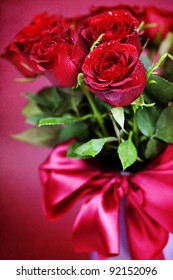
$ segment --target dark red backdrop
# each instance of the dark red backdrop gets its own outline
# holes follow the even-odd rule
[[[14,82],[14,78],[21,76],[17,70],[7,61],[0,59],[0,65],[1,70],[0,75],[1,79],[0,88],[1,95],[0,112],[1,124],[0,153],[1,159],[0,174],[1,178],[0,189],[0,259],[86,259],[90,256],[86,254],[74,254],[73,249],[71,235],[71,229],[74,218],[80,205],[76,205],[71,212],[59,221],[53,222],[48,222],[44,215],[42,201],[42,192],[38,174],[38,166],[45,158],[49,154],[49,149],[43,148],[38,148],[16,141],[9,136],[24,130],[27,126],[24,122],[24,118],[20,112],[26,100],[19,94],[25,91],[36,91],[48,82],[43,79],[27,85]],[[86,11],[90,5],[114,5],[119,3],[138,4],[139,1],[93,0],[84,1],[52,0],[51,1],[41,0],[30,1],[26,0],[0,0],[0,7],[1,17],[0,22],[1,42],[0,53],[13,37],[24,25],[28,24],[33,16],[37,13],[45,11],[51,14],[56,12],[68,16],[76,15],[87,12]],[[169,0],[165,0],[161,1],[153,0],[152,4],[161,7],[165,7],[173,10],[173,3]],[[146,0],[141,2],[147,4],[151,4],[151,0]]]

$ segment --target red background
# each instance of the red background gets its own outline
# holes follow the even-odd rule
[[[86,254],[74,254],[71,236],[71,230],[74,219],[80,206],[80,203],[73,208],[70,212],[59,221],[51,222],[46,220],[43,209],[41,184],[39,179],[38,168],[39,164],[43,162],[50,150],[46,148],[37,148],[17,141],[11,138],[12,134],[18,133],[27,128],[27,126],[24,122],[24,118],[20,113],[22,108],[26,101],[20,94],[26,90],[35,92],[44,85],[49,84],[44,78],[28,85],[14,82],[14,78],[21,77],[20,73],[6,60],[0,59],[1,74],[0,93],[1,98],[0,109],[1,127],[0,131],[1,135],[0,142],[0,180],[0,259],[86,259],[90,257]],[[46,11],[51,14],[58,13],[68,16],[76,15],[85,13],[91,5],[113,5],[121,3],[132,4],[139,4],[138,1],[116,1],[111,0],[107,1],[101,0],[76,1],[60,0],[37,0],[33,1],[23,0],[0,0],[0,11],[1,15],[0,24],[1,39],[0,52],[11,40],[18,31],[29,22],[36,13]],[[155,5],[173,10],[173,2],[169,0],[159,1],[153,0],[151,5]],[[142,1],[143,5],[151,4],[150,0]]]

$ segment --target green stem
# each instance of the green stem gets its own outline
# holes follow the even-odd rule
[[[139,132],[136,119],[136,113],[134,113],[133,124],[133,137],[135,146],[138,147],[139,143]]]
[[[93,112],[93,115],[98,122],[98,123],[100,127],[104,137],[105,137],[109,136],[105,126],[104,124],[104,120],[102,115],[100,113],[94,101],[93,96],[89,90],[88,91],[83,83],[81,86],[81,87],[83,91],[86,96],[91,107]]]

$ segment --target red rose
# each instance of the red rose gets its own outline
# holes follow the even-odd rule
[[[101,34],[104,34],[101,40],[101,43],[105,42],[109,42],[111,40],[115,40],[120,41],[124,43],[130,43],[135,44],[139,52],[141,51],[141,46],[138,34],[137,34],[136,30],[139,24],[138,20],[128,11],[126,10],[122,10],[116,9],[118,10],[110,10],[94,16],[90,17],[85,21],[80,33],[82,38],[89,49],[93,43],[98,39]]]
[[[81,64],[86,54],[85,53],[78,43],[74,42],[73,37],[70,29],[66,29],[62,26],[58,26],[50,30],[43,31],[41,35],[39,42],[35,42],[32,48],[31,53],[31,57],[37,64],[39,68],[47,77],[53,84],[62,87],[70,87],[76,84],[77,80],[77,76],[80,71]]]
[[[146,36],[150,38],[151,40],[152,41],[162,40],[167,34],[169,31],[173,31],[173,13],[171,12],[166,11],[158,9],[158,8],[151,7],[147,7],[145,12],[145,16],[143,20],[145,21],[145,24],[152,23],[156,23],[156,26],[149,28],[146,29]]]
[[[19,71],[26,77],[33,77],[37,76],[40,72],[37,68],[37,66],[35,62],[31,61],[28,55],[27,55],[21,50],[19,45],[15,42],[13,42],[6,48],[5,53],[2,54],[1,57],[8,59],[12,64],[16,66]]]
[[[108,43],[106,42],[96,47],[86,58],[82,67],[82,70],[84,74],[84,80],[88,89],[92,92],[100,99],[112,106],[128,106],[141,94],[144,89],[146,82],[146,75],[145,70],[143,65],[139,60],[137,51],[135,46],[128,44],[122,44],[115,41],[112,41]]]
[[[17,34],[13,40],[7,47],[4,54],[2,54],[2,57],[4,57],[14,64],[24,76],[29,77],[33,77],[39,74],[40,74],[40,70],[37,68],[37,64],[33,61],[31,61],[30,56],[30,51],[33,45],[33,43],[39,41],[40,36],[43,31],[46,30],[50,30],[61,23],[65,24],[65,20],[64,20],[60,17],[55,15],[51,16],[48,16],[47,13],[43,13],[35,16],[32,21],[31,24],[25,27]]]

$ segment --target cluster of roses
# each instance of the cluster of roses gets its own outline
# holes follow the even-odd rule
[[[28,124],[36,125],[14,137],[32,145],[53,147],[52,152],[41,166],[40,171],[43,187],[46,214],[49,219],[58,218],[69,209],[79,199],[88,196],[74,224],[74,234],[75,248],[79,251],[96,251],[103,256],[110,256],[119,254],[119,211],[122,198],[126,196],[125,205],[126,225],[130,251],[133,259],[163,259],[162,250],[168,241],[168,233],[173,231],[173,204],[171,198],[173,194],[172,182],[173,176],[173,83],[172,70],[173,34],[168,32],[173,30],[173,13],[161,11],[152,7],[143,8],[124,6],[92,8],[89,14],[68,19],[57,15],[49,16],[46,12],[35,16],[31,23],[20,31],[7,47],[3,56],[11,61],[26,77],[31,78],[44,75],[56,86],[41,89],[37,94],[24,93],[28,101],[22,111]],[[159,53],[164,42],[167,46],[162,49],[163,55]],[[159,65],[160,75],[155,75]],[[157,62],[152,65],[155,54]],[[165,67],[160,68],[160,63],[165,63]],[[124,174],[120,170],[129,172]],[[99,98],[94,98],[93,93]]]
[[[126,106],[132,103],[142,92],[146,84],[146,75],[144,67],[139,58],[142,50],[141,33],[138,28],[141,21],[148,23],[154,22],[159,23],[155,27],[148,29],[146,33],[153,41],[157,39],[159,33],[161,38],[165,37],[169,30],[173,30],[172,15],[153,8],[132,8],[125,6],[120,6],[113,8],[103,7],[92,9],[90,14],[75,18],[66,18],[56,15],[50,16],[45,13],[39,14],[32,20],[31,24],[22,29],[15,37],[12,43],[10,43],[3,55],[18,67],[19,70],[27,77],[34,77],[43,73],[54,85],[61,87],[71,87],[76,85],[78,74],[81,73],[87,88],[99,98],[112,106]]]

